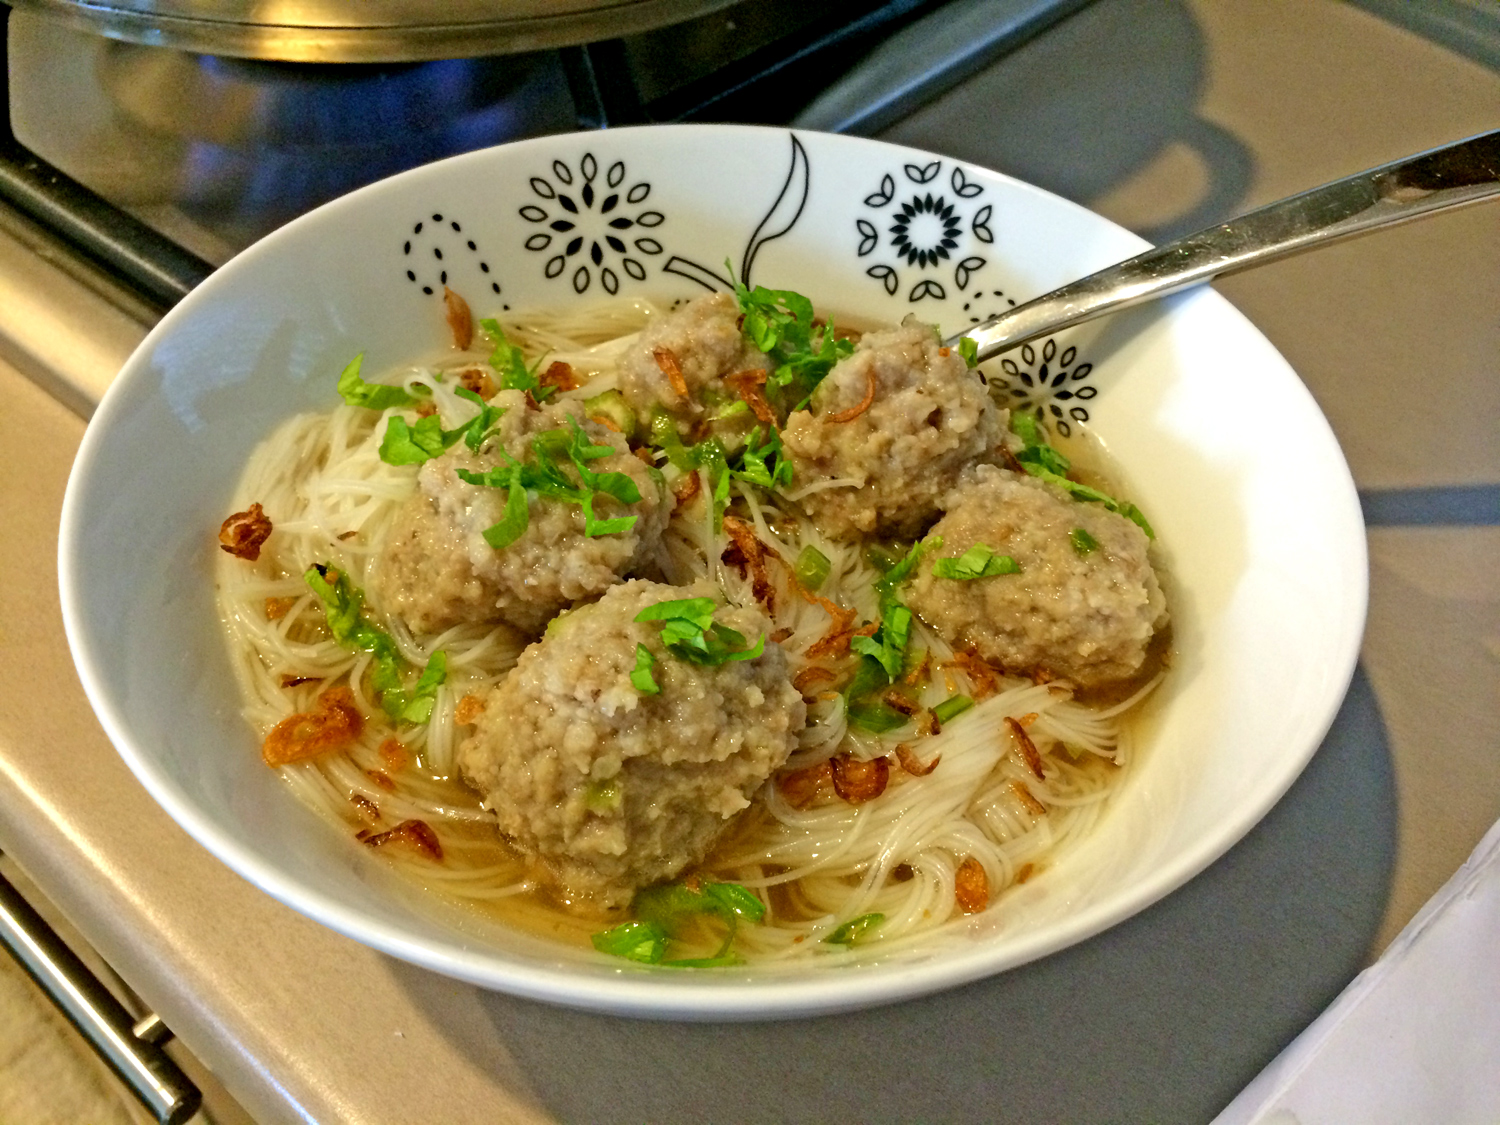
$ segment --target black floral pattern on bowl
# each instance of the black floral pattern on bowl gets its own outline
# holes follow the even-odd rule
[[[480,253],[476,241],[467,235],[461,223],[439,212],[432,212],[429,217],[416,222],[403,243],[403,259],[407,281],[419,286],[424,295],[433,295],[445,287],[452,287],[463,296],[472,278],[459,276],[477,267],[480,283],[489,287],[494,294],[501,294],[501,286],[492,274],[490,266]]]
[[[1037,418],[1054,426],[1061,435],[1068,436],[1074,425],[1088,422],[1089,414],[1083,403],[1095,397],[1098,389],[1086,382],[1095,368],[1091,362],[1078,362],[1078,349],[1072,346],[1060,349],[1054,338],[1048,338],[1038,349],[1029,343],[999,359],[1002,374],[989,376],[989,384],[1000,400],[1009,404],[1013,410],[1033,413]]]
[[[662,254],[663,245],[644,231],[660,226],[666,219],[661,212],[641,207],[652,191],[651,184],[639,180],[626,186],[627,172],[624,160],[615,160],[602,174],[593,153],[585,153],[575,169],[562,159],[552,161],[551,175],[532,175],[529,187],[542,204],[526,204],[518,210],[522,218],[542,228],[525,239],[525,250],[546,255],[543,273],[549,279],[567,275],[576,294],[588,291],[596,274],[603,289],[612,296],[619,292],[622,273],[635,281],[644,281],[648,272],[642,258]]]
[[[936,159],[925,165],[905,164],[901,175],[918,190],[911,190],[892,173],[883,174],[878,189],[862,199],[874,216],[856,218],[855,225],[860,238],[856,253],[862,258],[889,255],[891,260],[874,262],[865,269],[867,275],[881,282],[888,294],[894,296],[906,285],[902,275],[913,282],[905,298],[911,304],[927,298],[948,299],[948,268],[951,264],[951,285],[962,295],[975,275],[989,263],[979,254],[960,254],[966,228],[971,243],[993,244],[993,205],[977,203],[984,186],[967,178],[961,166],[954,164],[945,184],[937,182],[945,162]]]

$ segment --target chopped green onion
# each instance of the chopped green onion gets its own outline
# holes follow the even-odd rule
[[[974,706],[974,700],[967,695],[957,694],[938,704],[932,708],[932,713],[940,723],[946,723]]]
[[[398,466],[420,464],[442,453],[462,436],[462,430],[450,433],[441,430],[441,419],[435,414],[418,420],[415,426],[411,426],[399,415],[390,416],[378,453],[384,463]]]
[[[885,914],[876,912],[861,915],[842,924],[824,939],[825,943],[852,946],[858,944],[864,939],[885,920]]]
[[[720,907],[731,911],[742,920],[757,924],[764,916],[766,909],[765,905],[755,893],[742,885],[726,882],[713,882],[701,884],[700,892]]]
[[[653,964],[659,963],[664,958],[670,935],[652,922],[630,921],[591,936],[591,941],[597,951],[640,963]]]
[[[864,558],[869,565],[883,576],[895,566],[897,561],[897,556],[887,549],[877,544],[872,544],[865,549]]]
[[[854,676],[845,689],[846,699],[852,702],[884,687],[888,682],[888,678],[883,667],[877,659],[867,656],[861,659]]]
[[[831,571],[831,563],[827,556],[815,547],[808,545],[803,548],[799,554],[794,567],[795,578],[801,587],[815,593],[827,579]]]
[[[429,722],[435,706],[437,689],[446,679],[446,653],[440,650],[433,653],[413,688],[408,690],[397,687],[387,688],[381,692],[381,706],[394,718],[400,721],[416,724]]]
[[[964,360],[968,368],[972,369],[978,366],[978,344],[972,337],[964,336],[959,339],[957,346],[958,353]]]
[[[765,905],[751,890],[734,883],[702,883],[696,886],[680,882],[647,888],[638,892],[632,905],[637,919],[592,936],[592,942],[599,951],[642,963],[682,968],[718,967],[740,963],[731,949],[740,922],[757,923],[765,916]],[[727,933],[719,949],[710,957],[664,961],[669,941],[673,940],[688,921],[695,917],[712,917],[727,922]]]
[[[1069,539],[1075,551],[1081,556],[1085,556],[1100,547],[1099,543],[1086,529],[1079,527],[1069,532]]]
[[[651,421],[651,443],[666,453],[670,463],[683,472],[693,471],[700,463],[692,451],[685,447],[677,430],[675,421],[672,416],[663,410],[658,409],[653,415]]]
[[[444,452],[461,438],[471,450],[477,452],[505,411],[503,407],[489,406],[476,393],[458,387],[454,393],[479,405],[480,409],[467,422],[451,431],[442,429],[440,417],[435,414],[418,419],[415,425],[409,425],[401,416],[391,416],[378,453],[381,460],[392,465],[420,464]]]
[[[619,432],[628,440],[634,439],[637,427],[637,415],[625,400],[623,394],[616,388],[584,400],[585,415]]]

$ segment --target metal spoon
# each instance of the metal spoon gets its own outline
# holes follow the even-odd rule
[[[976,341],[978,359],[985,360],[1038,337],[1229,274],[1245,270],[1332,242],[1500,195],[1500,129],[1350,176],[1263,207],[1229,222],[1188,235],[1087,276],[976,325],[946,341],[951,346],[966,337]]]

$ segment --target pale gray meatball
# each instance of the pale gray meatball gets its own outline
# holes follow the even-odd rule
[[[714,666],[689,663],[669,653],[661,640],[662,624],[634,621],[643,608],[666,601],[717,594],[710,582],[684,588],[637,580],[613,588],[599,600],[561,617],[490,693],[472,735],[460,744],[458,759],[466,780],[482,792],[504,835],[539,862],[539,874],[566,905],[583,912],[626,905],[638,888],[672,878],[699,861],[765,780],[785,762],[805,721],[805,709],[779,646],[767,639],[763,656]],[[740,632],[751,646],[772,627],[757,608],[719,608],[714,620]],[[632,683],[639,643],[656,659],[650,671],[659,692],[648,694]]]
[[[872,533],[897,537],[917,536],[938,512],[938,499],[956,483],[959,473],[970,464],[997,460],[1009,413],[993,404],[985,386],[957,352],[942,346],[934,328],[910,319],[901,328],[864,334],[851,355],[838,363],[815,391],[809,410],[792,413],[782,436],[795,471],[795,490],[836,479],[850,482],[809,493],[801,500],[812,520],[828,534],[842,539]],[[854,414],[868,397],[869,408]]]
[[[1150,639],[1168,620],[1165,600],[1148,557],[1148,538],[1135,523],[1096,504],[1076,501],[1059,487],[988,465],[973,470],[942,500],[946,513],[929,534],[942,537],[942,547],[924,560],[907,590],[908,606],[955,647],[974,650],[986,660],[1018,674],[1043,671],[1089,688],[1127,680],[1141,669]],[[938,577],[931,572],[936,558],[955,558],[980,543],[1018,562],[1021,572],[969,580]],[[1073,532],[1082,529],[1081,546],[1075,545]]]
[[[733,390],[721,386],[722,377],[746,370],[769,368],[767,357],[743,340],[736,301],[729,294],[717,293],[695,298],[670,313],[651,321],[619,363],[619,388],[629,404],[645,419],[658,407],[685,420],[703,415],[705,404],[735,398]],[[684,387],[675,387],[663,367],[675,364],[681,374]]]
[[[537,633],[552,616],[578,600],[595,596],[653,558],[674,503],[659,477],[629,451],[623,437],[583,418],[577,402],[559,402],[536,409],[521,391],[507,390],[493,397],[491,404],[505,408],[496,435],[475,455],[462,442],[421,466],[417,489],[396,514],[373,568],[370,591],[375,601],[419,633],[437,632],[463,622],[503,621],[527,633]],[[570,418],[576,418],[593,444],[610,446],[615,453],[588,463],[593,472],[621,472],[631,478],[640,494],[639,502],[626,506],[603,494],[594,495],[595,518],[637,515],[635,527],[622,533],[586,536],[584,514],[578,504],[543,496],[529,497],[527,529],[517,541],[497,550],[482,535],[505,516],[509,489],[472,485],[458,478],[457,469],[483,472],[501,463],[500,448],[517,460],[533,459],[532,438],[545,431],[570,431]],[[577,480],[567,456],[555,458]]]

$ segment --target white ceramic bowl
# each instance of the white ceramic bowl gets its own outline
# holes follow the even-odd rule
[[[476,308],[584,305],[611,294],[685,297],[726,283],[725,260],[754,283],[800,290],[830,311],[895,322],[911,311],[949,331],[1140,250],[1142,240],[1075,205],[977,166],[876,142],[774,129],[690,126],[614,130],[525,141],[444,161],[360,190],[287,225],[222,268],[163,319],[127,364],[89,427],[66,493],[59,555],[65,627],[85,688],[114,744],[147,789],[188,832],[238,873],[297,910],[393,956],[485,986],[586,1008],[682,1018],[752,1018],[836,1011],[928,993],[1035,959],[1103,930],[1178,887],[1235,843],[1285,791],[1315,751],[1347,689],[1367,601],[1364,538],[1354,487],[1332,433],[1297,376],[1251,325],[1210,290],[1103,321],[1012,356],[1008,390],[1016,403],[1041,403],[1058,424],[1089,428],[1113,453],[1166,550],[1177,654],[1137,769],[1096,834],[1042,876],[1011,892],[962,948],[898,964],[694,974],[654,971],[516,934],[477,936],[394,886],[381,865],[305,810],[263,763],[240,706],[212,604],[215,532],[251,448],[292,412],[333,406],[336,373],[359,350],[374,373],[432,353],[445,280]]]

